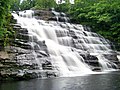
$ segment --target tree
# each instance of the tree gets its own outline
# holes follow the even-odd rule
[[[11,16],[9,11],[10,9],[10,0],[1,0],[0,3],[0,46],[4,46],[7,44],[9,35],[11,34],[10,29],[8,26],[9,24],[9,20]],[[0,47],[1,50],[2,47]]]
[[[56,4],[54,0],[35,0],[35,7],[33,8],[38,9],[46,9],[51,8],[56,6]]]
[[[12,11],[19,11],[20,9],[20,1],[22,0],[10,0],[11,4],[10,2],[10,7]]]
[[[35,4],[36,0],[26,0],[22,1],[22,3],[20,5],[20,9],[22,10],[26,10],[30,9],[35,6]]]

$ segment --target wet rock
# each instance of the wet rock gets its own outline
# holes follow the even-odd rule
[[[53,68],[51,62],[46,60],[43,64],[42,62],[42,66],[43,70],[52,70]]]
[[[52,12],[48,10],[44,11],[45,10],[34,10],[34,14],[36,19],[49,20],[49,18],[53,16]]]
[[[33,42],[37,43],[38,41],[37,37],[35,36],[31,36],[33,35],[29,36],[29,42]]]
[[[89,54],[80,54],[84,59],[87,64],[95,67],[98,66],[96,67],[100,67],[98,60],[99,59],[95,56],[93,56]]]
[[[48,78],[53,77],[57,77],[57,74],[54,72],[46,72],[46,74]]]
[[[52,17],[47,20],[54,21],[58,21],[58,18],[56,17]]]
[[[20,47],[24,49],[32,49],[31,44],[30,43],[18,42],[14,42],[17,47]]]
[[[16,56],[17,58],[17,60],[34,60],[35,58],[33,54],[21,54]]]
[[[37,50],[36,52],[42,55],[43,56],[48,56],[48,55],[45,51]]]
[[[10,53],[25,54],[33,53],[32,52],[32,50],[27,50],[19,47],[11,46],[10,46],[8,50],[7,48],[7,52]]]
[[[61,11],[60,16],[65,17],[66,17],[66,14],[62,12]]]
[[[24,74],[22,78],[25,79],[29,79],[27,80],[31,79],[38,78],[38,74],[34,72],[30,73],[31,72],[28,72]]]
[[[16,35],[18,36],[16,38],[18,39],[29,40],[29,35],[28,34],[24,34],[20,33]]]
[[[101,71],[101,67],[94,67],[93,66],[92,71],[96,71],[100,72]]]
[[[37,19],[47,20],[48,22],[48,20],[52,21],[56,21],[65,22],[70,20],[66,17],[65,13],[61,12],[62,13],[58,13],[53,10],[52,11],[46,10],[47,11],[41,10],[34,10],[36,20]]]
[[[40,45],[35,44],[33,47],[33,48],[36,52],[37,49],[37,51],[41,49],[39,46]]]
[[[24,28],[20,28],[17,33],[28,34],[28,30]]]
[[[62,22],[66,22],[67,20],[67,18],[65,17],[59,17],[58,21]]]
[[[118,61],[117,54],[104,54],[104,57],[112,61],[116,60],[117,61]]]

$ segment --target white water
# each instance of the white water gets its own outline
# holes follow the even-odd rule
[[[48,51],[52,61],[51,61],[54,68],[54,70],[60,71],[59,72],[61,77],[62,76],[78,76],[82,74],[89,74],[94,72],[90,69],[90,68],[84,61],[84,59],[80,56],[78,52],[75,51],[78,50],[73,48],[74,44],[73,43],[73,39],[70,35],[70,34],[69,30],[74,31],[75,35],[78,36],[79,40],[80,41],[76,42],[82,52],[81,53],[85,51],[86,52],[91,54],[92,55],[97,56],[99,60],[98,60],[101,66],[103,71],[108,70],[113,70],[112,65],[115,63],[111,63],[101,54],[105,53],[109,53],[111,50],[107,42],[104,38],[100,38],[96,33],[88,32],[90,31],[85,31],[82,25],[77,25],[67,23],[63,23],[50,21],[38,20],[33,17],[33,11],[28,10],[28,11],[19,13],[19,17],[17,14],[13,13],[14,18],[17,19],[17,23],[23,28],[25,28],[27,29],[29,34],[37,38],[38,41],[45,41],[46,46],[47,44]],[[36,62],[41,70],[42,66],[41,68],[41,62],[36,58]],[[31,45],[34,46],[34,42],[35,43],[32,39]],[[33,47],[33,53],[35,56],[36,57],[35,52]],[[103,44],[103,43],[107,43],[107,44]],[[87,50],[84,49],[86,48]]]
[[[66,3],[65,0],[55,0],[57,4],[61,4]]]
[[[101,55],[100,54],[96,56],[98,57],[98,59],[101,66],[102,66],[102,71],[110,71],[110,70],[113,70],[114,71],[115,69],[113,69],[113,66],[116,66],[117,67],[116,64],[113,63],[106,59],[103,55]],[[112,66],[112,65],[114,65]]]
[[[62,4],[67,2],[64,0],[55,0],[57,4]],[[70,5],[71,4],[74,4],[75,3],[74,0],[69,0]]]

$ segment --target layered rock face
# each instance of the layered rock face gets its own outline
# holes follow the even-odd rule
[[[0,70],[1,74],[0,75],[0,79],[9,80],[17,80],[35,78],[57,77],[62,76],[79,76],[79,73],[83,73],[90,74],[85,72],[89,71],[91,73],[99,71],[110,70],[118,69],[119,67],[119,61],[117,57],[119,54],[112,50],[110,45],[108,41],[106,40],[101,36],[95,33],[91,32],[90,28],[86,27],[84,27],[81,25],[67,23],[70,21],[69,20],[64,13],[60,13],[56,12],[53,10],[51,11],[35,10],[34,13],[26,13],[29,11],[24,11],[18,15],[22,17],[17,21],[19,23],[13,24],[16,34],[14,42],[12,46],[6,48],[7,52],[6,56],[1,56],[0,61],[0,65],[1,69]],[[17,14],[13,14],[15,20],[18,18]],[[25,22],[22,21],[25,20]]]

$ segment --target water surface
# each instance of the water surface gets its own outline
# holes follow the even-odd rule
[[[120,72],[110,72],[112,73],[102,74],[98,74],[82,76],[76,77],[61,78],[57,78],[41,79],[35,79],[27,81],[10,82],[6,83],[1,83],[0,86],[0,90],[120,90]]]

